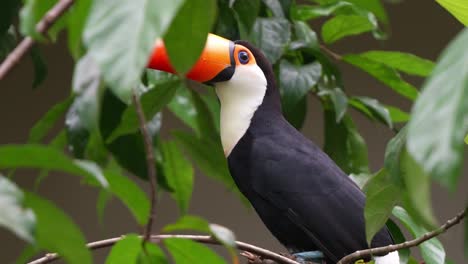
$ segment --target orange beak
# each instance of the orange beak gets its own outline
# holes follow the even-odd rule
[[[232,76],[235,68],[234,51],[234,42],[213,34],[209,34],[204,48],[198,60],[192,68],[186,75],[186,77],[192,80],[204,83],[211,83],[229,80]],[[175,73],[162,40],[158,40],[152,53],[148,64],[148,68],[164,71],[171,73]]]

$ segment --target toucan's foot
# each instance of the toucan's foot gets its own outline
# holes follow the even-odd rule
[[[322,263],[324,258],[324,256],[322,252],[320,251],[306,251],[304,252],[300,252],[292,254],[296,259],[297,262],[302,263],[306,263],[306,261],[311,262],[318,263]]]

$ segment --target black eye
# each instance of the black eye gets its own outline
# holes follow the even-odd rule
[[[247,52],[245,51],[240,51],[238,54],[238,58],[241,64],[247,64],[249,61],[249,56]]]

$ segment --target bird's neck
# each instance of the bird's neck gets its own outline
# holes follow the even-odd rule
[[[260,69],[256,70],[249,69],[240,67],[229,81],[216,84],[216,92],[221,104],[220,117],[220,126],[221,140],[226,158],[230,154],[232,150],[249,128],[252,119],[256,111],[263,102],[267,88],[267,82]]]

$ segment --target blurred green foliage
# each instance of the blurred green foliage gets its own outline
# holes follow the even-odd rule
[[[58,252],[68,263],[91,263],[91,255],[84,245],[85,241],[80,230],[65,213],[50,202],[29,191],[19,189],[14,182],[16,169],[27,168],[39,169],[38,185],[51,169],[83,177],[85,182],[101,190],[103,199],[97,204],[101,212],[109,196],[115,196],[125,204],[141,226],[147,223],[150,207],[149,200],[128,174],[147,179],[144,147],[135,108],[129,101],[133,92],[139,96],[154,144],[159,185],[162,191],[169,192],[179,206],[181,218],[175,223],[167,225],[164,231],[191,230],[210,234],[217,238],[234,254],[234,234],[226,228],[210,224],[201,217],[188,215],[196,165],[206,175],[220,181],[243,200],[229,174],[219,138],[219,105],[213,92],[182,77],[144,69],[156,38],[164,38],[172,64],[181,73],[187,72],[198,58],[209,31],[230,39],[245,39],[260,47],[273,65],[281,93],[285,117],[299,130],[306,119],[308,96],[316,96],[324,108],[325,138],[324,149],[342,169],[360,184],[368,198],[365,210],[366,228],[368,242],[386,222],[398,243],[404,240],[401,229],[387,218],[393,214],[416,237],[437,225],[430,202],[430,184],[434,179],[453,191],[458,183],[465,147],[463,140],[468,144],[468,30],[464,29],[442,54],[437,64],[409,53],[384,50],[363,51],[352,54],[336,54],[328,48],[330,44],[360,34],[370,34],[377,40],[387,39],[390,21],[381,0],[321,0],[296,2],[291,0],[137,0],[80,0],[52,27],[47,36],[40,36],[34,26],[57,1],[53,0],[7,0],[0,3],[0,59],[8,55],[17,42],[16,31],[42,42],[55,40],[61,31],[67,32],[69,52],[76,61],[69,97],[53,106],[31,130],[28,144],[0,146],[0,169],[13,177],[0,176],[0,225],[32,245],[34,249]],[[112,248],[106,263],[166,263],[168,252],[177,263],[225,263],[223,259],[206,247],[187,240],[175,238],[164,240],[165,252],[155,244],[142,249],[141,238],[130,233]],[[337,65],[338,61],[347,63],[362,70],[414,104],[412,112],[408,113],[373,98],[348,94]],[[383,168],[374,174],[369,167],[367,145],[349,113],[351,108],[396,132],[395,137],[388,143]],[[445,263],[445,252],[441,243],[435,237],[420,246],[424,260],[428,263]],[[166,138],[160,135],[160,127],[164,125],[163,110],[169,110],[188,127],[183,131],[172,131]],[[468,7],[461,1],[437,0],[465,24],[468,16]],[[33,86],[39,86],[48,73],[38,48],[31,52],[37,74]],[[44,140],[54,126],[65,115],[64,127],[48,145]],[[422,88],[418,89],[404,79],[400,73],[426,78]],[[402,263],[412,263],[408,249],[401,252]],[[322,18],[321,30],[315,30],[308,22]],[[19,16],[19,28],[12,22]],[[201,95],[193,90],[204,90]]]

